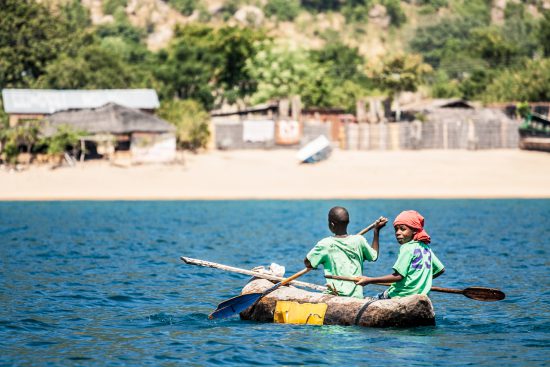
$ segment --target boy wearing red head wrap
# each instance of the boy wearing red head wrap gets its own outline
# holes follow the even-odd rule
[[[392,274],[380,277],[363,277],[355,283],[363,286],[372,283],[393,283],[386,291],[378,295],[377,298],[384,299],[399,297],[403,297],[416,294],[426,294],[430,291],[432,284],[432,279],[441,275],[444,271],[444,266],[431,249],[429,245],[431,239],[424,229],[424,218],[416,211],[411,210],[404,211],[397,216],[393,224],[396,238],[400,245],[400,249],[398,258],[393,267],[394,272]]]

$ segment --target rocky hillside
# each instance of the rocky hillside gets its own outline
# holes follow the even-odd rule
[[[421,6],[422,1],[401,1],[400,6],[407,20],[398,27],[392,26],[391,18],[387,8],[380,2],[373,1],[365,21],[349,23],[340,12],[326,12],[314,13],[302,10],[293,21],[279,21],[273,17],[267,17],[264,11],[267,0],[249,1],[241,1],[239,6],[235,7],[236,11],[225,17],[220,14],[227,9],[227,0],[208,0],[196,1],[203,7],[186,16],[176,10],[168,0],[120,0],[126,3],[124,10],[132,24],[148,30],[147,45],[153,51],[166,46],[172,37],[174,28],[178,24],[184,24],[196,21],[201,21],[213,24],[219,23],[242,24],[267,29],[271,35],[291,45],[308,48],[317,48],[322,46],[327,38],[339,38],[351,46],[358,47],[362,54],[372,58],[393,50],[403,49],[418,26],[436,23],[442,17],[449,13],[449,7],[443,6],[433,12],[426,12],[425,6]],[[112,21],[114,16],[104,13],[104,2],[110,0],[82,0],[83,4],[90,9],[93,24],[99,24]],[[497,24],[503,21],[507,2],[517,3],[521,0],[493,0],[491,17],[493,22]],[[541,9],[550,9],[550,0],[542,0],[528,5],[528,11],[538,17]],[[245,5],[252,2],[256,5]]]

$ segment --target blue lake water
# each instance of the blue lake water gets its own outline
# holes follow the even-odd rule
[[[550,200],[370,200],[366,201],[243,201],[101,202],[0,202],[0,365],[86,365],[214,366],[219,365],[447,365],[550,366],[550,289],[549,285]],[[276,262],[286,266],[288,275],[303,268],[302,259],[315,242],[328,234],[326,215],[332,205],[347,206],[351,214],[350,232],[357,232],[382,214],[392,219],[403,209],[416,209],[426,217],[426,229],[432,237],[432,248],[445,265],[447,272],[433,283],[438,286],[462,288],[475,285],[501,288],[508,295],[504,301],[491,303],[475,301],[459,295],[432,293],[437,326],[403,329],[382,329],[336,326],[307,326],[268,324],[230,319],[210,322],[206,317],[220,301],[239,294],[248,277],[208,268],[185,265],[178,258],[182,255],[247,268]],[[380,260],[364,266],[368,275],[387,275],[399,251],[390,225],[382,231]],[[323,284],[321,271],[306,274],[301,280]],[[377,293],[382,288],[371,285],[364,290],[366,295]]]

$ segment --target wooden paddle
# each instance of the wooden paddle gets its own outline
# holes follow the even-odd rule
[[[261,298],[283,286],[295,279],[309,272],[313,268],[305,268],[300,271],[287,278],[261,293],[253,293],[241,295],[227,300],[219,304],[216,310],[209,315],[208,319],[222,318],[226,318],[243,311],[258,302]]]
[[[305,268],[300,271],[276,284],[272,287],[261,293],[253,293],[237,296],[227,300],[219,304],[215,311],[210,314],[208,318],[211,319],[226,318],[243,311],[259,302],[261,298],[294,280],[312,270],[312,268]],[[359,232],[358,234],[361,235],[369,231],[376,226],[376,222],[373,223]]]
[[[505,298],[505,294],[501,291],[497,289],[492,288],[478,287],[469,287],[462,290],[458,289],[447,288],[432,286],[431,291],[447,293],[461,294],[469,298],[476,300],[489,302],[502,300]],[[325,275],[325,278],[332,279],[347,281],[357,282],[361,277],[351,277],[341,276]],[[392,284],[384,283],[371,283],[378,285],[389,286]]]

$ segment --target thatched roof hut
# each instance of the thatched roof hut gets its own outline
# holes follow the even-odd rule
[[[44,132],[45,136],[53,134],[58,126],[63,125],[70,125],[74,130],[85,131],[90,134],[130,134],[138,132],[159,133],[172,133],[176,131],[175,127],[166,121],[151,114],[146,113],[139,110],[125,107],[116,104],[110,103],[100,107],[95,108],[76,110],[72,110],[57,112],[47,117]]]

